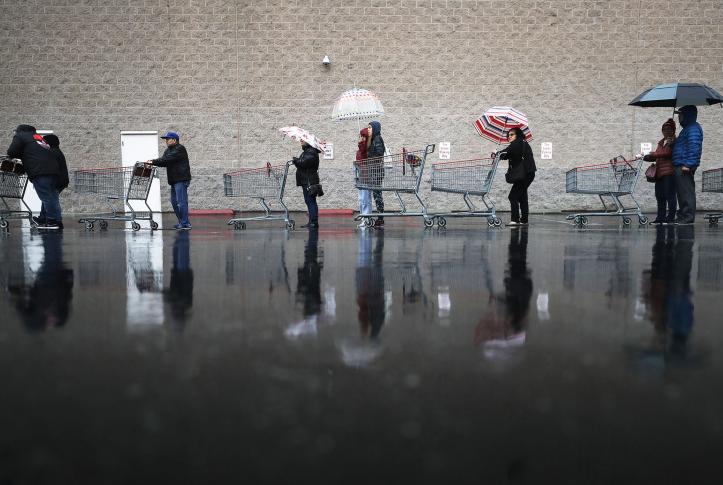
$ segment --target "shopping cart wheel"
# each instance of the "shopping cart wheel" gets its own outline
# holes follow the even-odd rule
[[[433,226],[434,224],[434,219],[429,219],[425,218],[424,221],[424,226],[427,228],[429,228]]]
[[[235,230],[242,230],[246,228],[246,226],[245,222],[241,221],[236,221],[238,222],[234,222],[233,225]]]
[[[295,228],[295,221],[291,220],[290,220],[286,223],[286,227],[289,229],[294,230]]]
[[[714,226],[718,224],[719,218],[717,217],[711,217],[709,220],[709,224],[710,226]],[[5,227],[7,226],[2,226]]]
[[[157,230],[159,226],[157,222],[155,221],[151,221],[150,224],[151,229],[153,230]]]
[[[502,225],[502,221],[499,217],[495,217],[494,220],[494,226],[496,227],[500,227]]]
[[[628,217],[623,217],[623,220],[622,218],[624,225],[626,225],[627,226],[631,224],[631,219]]]
[[[373,219],[369,218],[365,218],[364,220],[366,227],[371,227],[375,224],[374,223]]]
[[[437,223],[438,227],[443,228],[445,228],[447,224],[447,222],[445,218],[444,217],[440,217],[437,219]]]
[[[87,221],[86,223],[85,221],[85,226],[86,230],[93,230],[94,228],[94,223],[91,221]]]
[[[0,221],[0,228],[3,229],[7,229],[9,225],[9,223],[7,220],[3,219],[1,220]]]
[[[640,225],[644,225],[648,224],[649,220],[647,217],[648,216],[640,216],[638,220]]]
[[[133,231],[137,231],[140,230],[140,224],[134,221],[133,223],[132,221],[132,227]]]
[[[107,230],[108,226],[108,222],[104,220],[103,220],[99,222],[99,226],[101,230]]]

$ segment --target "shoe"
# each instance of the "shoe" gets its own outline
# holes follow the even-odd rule
[[[516,221],[510,221],[505,225],[508,227],[517,227],[521,225],[522,224]]]
[[[299,227],[304,228],[314,229],[319,227],[319,226],[318,222],[310,222]]]
[[[660,219],[656,218],[656,219],[650,222],[649,224],[654,225],[665,224],[667,221]]]
[[[519,225],[522,226],[528,226],[529,223],[527,222],[520,222]]]
[[[359,228],[364,229],[368,227],[365,220],[363,220],[356,226]]]
[[[38,225],[38,229],[41,230],[58,230],[62,229],[61,225],[57,223],[46,223]]]
[[[375,221],[374,226],[374,227],[379,228],[384,226],[384,219],[380,218],[379,218]]]
[[[673,223],[676,225],[693,225],[694,223],[694,221],[681,221],[677,220]]]
[[[182,226],[177,229],[179,230],[190,230],[192,229],[192,225],[190,224],[183,224],[185,225],[180,225]]]
[[[39,226],[46,223],[47,222],[46,218],[42,218],[38,216],[34,216],[33,215],[32,220],[35,224]]]

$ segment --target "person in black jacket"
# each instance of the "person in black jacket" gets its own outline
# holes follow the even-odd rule
[[[308,223],[301,226],[303,228],[318,228],[318,206],[316,200],[317,196],[316,192],[310,193],[310,186],[321,184],[318,173],[319,161],[319,155],[320,151],[303,141],[300,142],[303,150],[299,157],[293,157],[293,163],[296,168],[296,185],[301,187],[305,203],[307,207],[309,220]]]
[[[527,189],[535,178],[536,167],[532,150],[528,143],[525,140],[521,127],[513,127],[508,133],[508,140],[511,144],[499,153],[500,159],[505,159],[509,160],[510,171],[520,164],[523,164],[525,174],[524,179],[513,183],[508,196],[511,206],[511,221],[506,225],[511,226],[527,225],[529,212],[528,197]]]
[[[51,152],[51,148],[41,135],[37,134],[35,127],[28,125],[19,125],[16,129],[11,145],[7,150],[7,156],[21,159],[29,180],[31,181],[40,200],[46,216],[46,220],[38,224],[38,229],[62,229],[62,216],[58,189],[57,191],[59,170],[57,161]]]
[[[384,168],[384,162],[383,157],[385,153],[385,145],[381,133],[381,124],[377,121],[371,121],[368,126],[371,134],[367,142],[367,156],[369,160],[369,176],[373,185],[379,187],[383,186]],[[372,193],[378,213],[384,213],[384,203],[381,190],[373,190]],[[382,227],[384,224],[384,217],[378,217],[375,222],[375,227]]]
[[[190,166],[187,152],[185,147],[179,143],[180,137],[176,132],[170,131],[160,138],[165,140],[167,147],[161,158],[150,160],[146,162],[161,167],[166,167],[168,184],[171,186],[171,203],[178,221],[174,228],[178,230],[190,230],[192,227],[189,220],[188,195],[187,193],[191,178]]]
[[[58,137],[53,134],[49,134],[42,137],[50,147],[50,151],[58,164],[57,189],[59,195],[63,190],[69,186],[69,178],[66,159],[60,148],[60,142]],[[38,224],[47,224],[47,219],[46,210],[44,204],[42,204],[40,213],[38,217],[33,217],[33,220]],[[62,228],[62,223],[60,225]]]

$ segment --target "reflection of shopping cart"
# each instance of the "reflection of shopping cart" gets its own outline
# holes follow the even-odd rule
[[[603,206],[603,211],[597,212],[578,213],[567,216],[567,220],[574,220],[575,225],[582,226],[587,224],[587,216],[621,216],[625,225],[629,225],[631,221],[630,216],[637,215],[639,224],[643,225],[648,222],[648,218],[644,215],[638,203],[632,195],[641,172],[642,158],[627,160],[619,155],[607,163],[576,167],[566,173],[566,193],[573,193],[598,195]],[[626,207],[620,199],[624,196],[629,196],[634,203],[634,207]],[[605,203],[605,196],[612,200],[612,204]]]
[[[153,219],[153,213],[147,201],[148,196],[155,174],[155,167],[141,162],[136,162],[135,166],[77,170],[73,173],[74,191],[80,194],[90,194],[103,199],[108,205],[112,212],[91,215],[78,220],[85,225],[86,229],[92,229],[97,221],[101,229],[107,229],[109,220],[126,221],[131,222],[134,231],[140,230],[140,225],[137,220],[148,220],[152,230],[158,229],[158,225]],[[130,204],[130,200],[140,200],[147,206],[148,212],[136,212]],[[120,212],[113,205],[113,201],[122,200],[128,211]]]
[[[499,157],[492,159],[478,159],[443,162],[432,164],[432,170],[431,191],[461,194],[468,210],[453,212],[427,214],[430,218],[425,220],[425,225],[431,226],[435,220],[439,227],[446,227],[446,217],[486,217],[489,227],[501,226],[501,220],[497,217],[494,203],[486,199],[492,185],[499,162]],[[470,196],[480,196],[487,210],[478,210],[471,201]]]
[[[284,220],[287,228],[294,229],[295,223],[289,216],[289,211],[283,200],[284,192],[291,162],[282,165],[273,166],[268,162],[265,167],[260,168],[242,169],[227,173],[223,175],[225,197],[243,197],[257,199],[265,213],[261,216],[233,218],[228,221],[228,225],[233,225],[235,229],[245,229],[247,221],[259,221]],[[283,209],[283,213],[272,213],[267,201],[277,200]]]
[[[375,217],[418,216],[423,216],[426,226],[430,226],[434,223],[427,216],[427,208],[418,193],[427,155],[434,151],[435,145],[430,143],[424,150],[412,151],[404,150],[400,153],[357,161],[355,162],[356,176],[355,187],[360,190],[383,191],[394,192],[400,205],[400,210],[396,212],[387,212],[368,214],[359,214],[354,220],[364,220],[368,226],[373,225]],[[400,193],[413,194],[421,206],[422,212],[408,212]]]
[[[723,168],[712,169],[704,171],[702,175],[702,191],[706,192],[723,193]],[[723,217],[723,211],[704,215],[704,218],[708,220],[711,225],[717,225],[719,218]]]
[[[0,157],[0,201],[1,199],[4,207],[0,207],[0,229],[6,229],[9,225],[8,219],[28,218],[32,222],[32,212],[23,199],[27,184],[28,179],[21,161],[17,159],[12,159],[5,157]],[[5,199],[18,199],[27,210],[12,210]]]

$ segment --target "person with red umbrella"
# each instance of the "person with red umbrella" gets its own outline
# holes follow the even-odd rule
[[[520,226],[526,226],[528,222],[529,208],[527,190],[535,177],[536,167],[533,152],[526,140],[521,126],[516,126],[508,130],[507,137],[509,145],[498,153],[501,159],[509,159],[509,168],[505,179],[513,185],[508,196],[511,206],[511,221],[506,225],[511,227]]]

